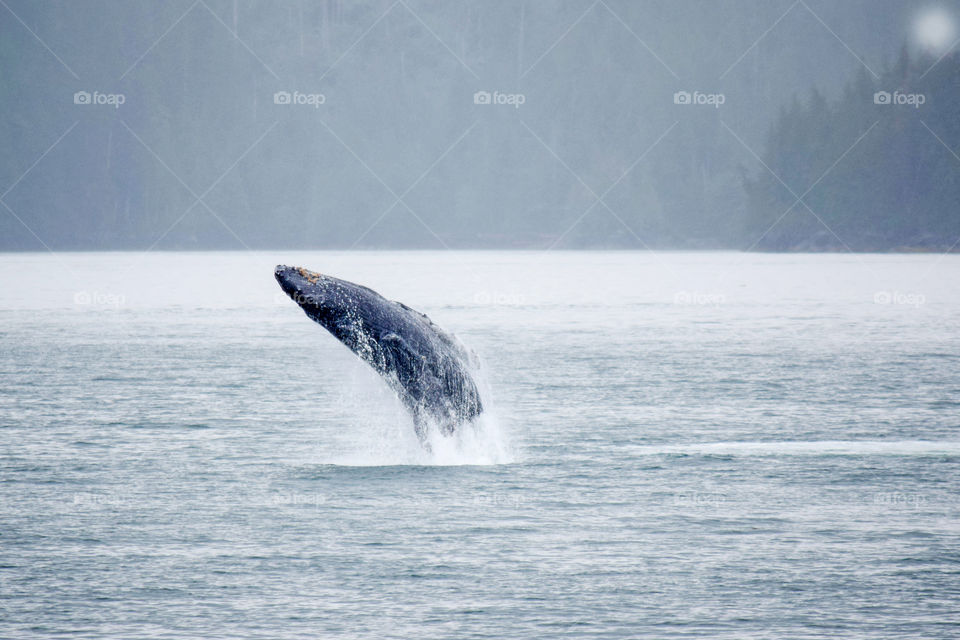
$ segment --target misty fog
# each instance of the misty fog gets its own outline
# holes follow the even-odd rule
[[[323,248],[720,248],[772,250],[946,250],[960,237],[960,105],[960,66],[954,25],[929,13],[960,15],[960,4],[874,0],[723,1],[438,2],[378,0],[273,3],[212,0],[165,2],[42,2],[6,0],[0,11],[4,153],[0,159],[0,248],[9,250]],[[890,103],[874,100],[877,91],[891,94]]]

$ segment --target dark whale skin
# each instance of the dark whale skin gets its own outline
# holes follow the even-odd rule
[[[426,316],[398,302],[388,300],[367,287],[298,267],[280,265],[275,268],[275,276],[282,289],[302,308],[308,317],[320,324],[383,377],[413,416],[415,430],[421,442],[425,441],[427,425],[432,420],[444,435],[452,435],[459,426],[478,416],[483,410],[478,389],[468,369],[473,360],[472,354],[453,337],[443,331]]]

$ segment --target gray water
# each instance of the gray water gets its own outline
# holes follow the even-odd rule
[[[270,252],[248,253],[0,254],[0,637],[321,637],[723,637],[957,637],[960,633],[960,257],[925,255],[768,255],[725,253]],[[409,420],[380,378],[285,298],[271,277],[276,262],[301,265],[365,284],[426,313],[479,354],[488,415],[452,439],[435,436],[433,454],[419,448]]]

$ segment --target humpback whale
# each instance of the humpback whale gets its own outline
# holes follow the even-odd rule
[[[321,325],[383,377],[412,415],[416,434],[426,447],[426,431],[431,420],[445,436],[453,434],[457,427],[479,415],[483,410],[478,389],[468,369],[476,358],[456,338],[443,331],[426,316],[398,302],[388,300],[367,287],[302,268],[280,265],[275,268],[275,276],[283,291],[303,309],[307,316]]]

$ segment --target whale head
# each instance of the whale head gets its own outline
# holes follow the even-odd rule
[[[326,316],[337,303],[339,284],[339,280],[299,267],[279,265],[275,268],[275,277],[283,291],[310,316],[318,320]]]
[[[312,319],[334,332],[342,341],[345,337],[342,332],[359,330],[362,326],[357,322],[367,315],[365,311],[366,303],[372,297],[380,298],[379,295],[365,287],[327,275],[294,266],[278,265],[275,269],[275,277],[283,291]]]

